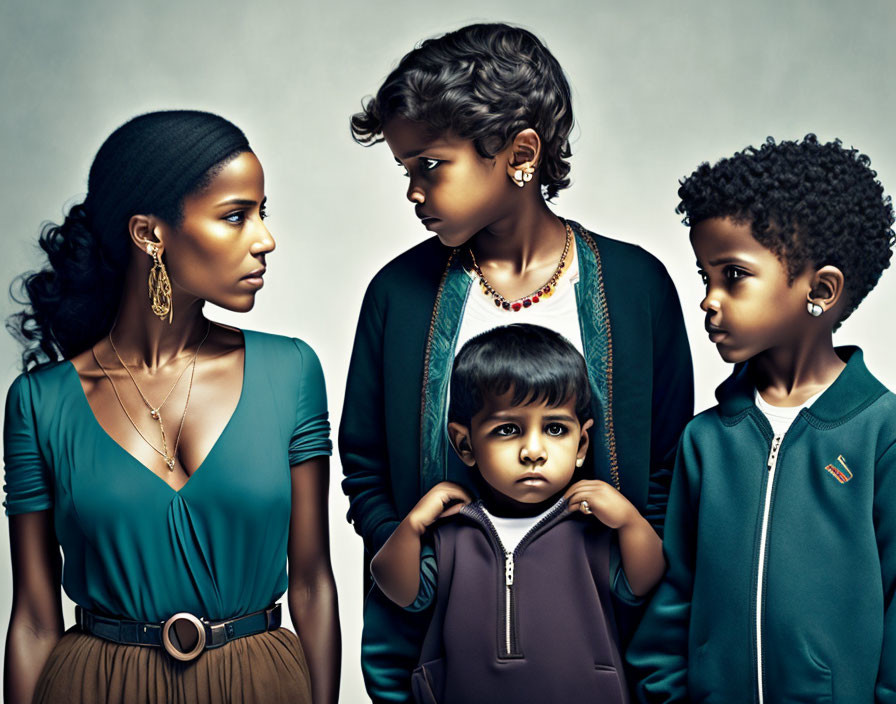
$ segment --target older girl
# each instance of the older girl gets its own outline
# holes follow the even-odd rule
[[[679,435],[692,412],[692,368],[676,290],[661,263],[640,248],[598,235],[555,214],[545,203],[569,185],[569,136],[573,123],[570,87],[556,59],[531,32],[503,24],[472,25],[425,42],[406,55],[352,122],[353,136],[364,145],[385,139],[397,163],[409,178],[406,196],[425,228],[436,235],[399,256],[376,274],[363,301],[347,385],[340,435],[345,490],[352,501],[348,516],[364,539],[368,555],[375,554],[424,493],[443,480],[465,482],[466,470],[450,448],[445,430],[449,375],[456,350],[477,333],[512,322],[535,323],[561,332],[585,357],[592,386],[595,424],[593,446],[586,464],[589,477],[603,480],[609,490],[620,492],[658,532],[662,529],[673,452]],[[366,602],[362,661],[368,690],[375,701],[406,701],[426,617],[398,610],[374,588]],[[628,612],[621,604],[617,612],[625,635]]]

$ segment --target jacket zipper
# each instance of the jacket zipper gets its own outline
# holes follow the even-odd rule
[[[508,553],[505,549],[505,652],[506,655],[511,655],[513,651],[513,627],[514,625],[512,616],[513,612],[513,602],[512,604],[513,593],[512,588],[514,580],[514,553]]]
[[[763,584],[768,546],[767,544],[772,492],[781,444],[784,436],[779,434],[773,438],[767,461],[767,468],[768,472],[764,503],[760,538],[756,593],[756,642],[758,703],[764,704],[763,672],[762,661],[762,623],[763,601]]]
[[[500,657],[515,657],[521,655],[518,642],[514,604],[515,568],[515,560],[540,528],[553,519],[565,509],[566,501],[558,501],[556,505],[529,529],[512,552],[506,549],[497,531],[479,504],[471,505],[470,511],[487,529],[487,534],[492,538],[492,542],[498,553],[502,555],[504,564],[503,592],[504,598],[500,618],[503,628],[504,651],[500,653]]]

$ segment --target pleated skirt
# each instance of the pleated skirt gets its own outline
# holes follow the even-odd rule
[[[84,633],[74,627],[67,631],[52,652],[40,676],[33,701],[37,703],[70,704],[80,703],[114,704],[294,704],[311,704],[310,677],[301,644],[294,633],[284,628],[234,640],[221,647],[206,651],[196,660],[186,663],[173,660],[160,648],[118,644]]]

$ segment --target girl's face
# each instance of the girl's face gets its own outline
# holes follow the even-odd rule
[[[807,266],[790,284],[786,267],[778,257],[753,237],[750,223],[741,223],[728,218],[712,218],[698,223],[691,228],[690,238],[706,288],[706,294],[699,307],[706,312],[705,328],[725,362],[740,363],[766,351],[796,345],[807,333],[807,301],[811,290],[812,268]]]
[[[244,152],[225,165],[204,189],[184,197],[182,222],[176,228],[163,225],[158,235],[163,245],[166,263],[174,294],[193,296],[230,310],[245,312],[253,307],[256,293],[263,285],[267,254],[275,249],[275,242],[264,223],[265,214],[264,175],[260,162],[252,152]]]
[[[508,196],[515,188],[507,175],[507,163],[512,152],[509,147],[492,158],[483,158],[477,152],[472,141],[447,134],[434,135],[425,125],[396,116],[384,125],[384,137],[398,164],[404,169],[409,181],[407,195],[424,227],[436,234],[444,245],[455,247],[462,245],[471,237],[512,211],[513,200]]]

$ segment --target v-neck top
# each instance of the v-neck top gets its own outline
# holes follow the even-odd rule
[[[87,609],[112,616],[143,621],[161,621],[182,610],[211,619],[225,619],[263,609],[278,599],[287,587],[286,559],[291,506],[291,467],[315,456],[332,454],[323,373],[314,351],[302,340],[244,330],[245,351],[242,390],[233,414],[205,459],[178,492],[116,443],[99,424],[87,400],[75,367],[67,360],[21,375],[13,382],[7,398],[4,431],[6,511],[8,516],[53,508],[56,535],[64,553],[63,588],[71,599]]]

